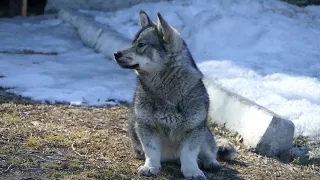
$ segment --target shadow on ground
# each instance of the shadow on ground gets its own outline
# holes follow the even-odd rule
[[[206,175],[208,179],[212,179],[223,180],[227,179],[234,180],[243,180],[243,178],[239,176],[239,172],[228,165],[230,164],[228,163],[240,165],[245,165],[245,163],[235,161],[233,162],[224,163],[221,169],[218,171],[217,172],[203,171],[205,175]],[[173,179],[185,179],[182,174],[180,170],[180,165],[172,163],[163,163],[162,166],[161,175],[160,173],[160,178]],[[140,162],[143,164],[143,161]]]

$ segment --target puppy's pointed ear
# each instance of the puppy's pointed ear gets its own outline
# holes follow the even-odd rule
[[[162,40],[166,43],[167,49],[167,50],[172,52],[173,53],[177,53],[181,50],[183,43],[183,41],[178,32],[178,31],[168,24],[164,19],[160,13],[157,13],[157,18],[158,20],[157,25],[157,29],[160,36],[162,36]]]
[[[164,19],[160,13],[157,13],[157,25],[158,23],[157,27],[160,34],[162,36],[164,41],[168,43],[172,38],[171,35],[172,37],[172,28],[170,26]]]
[[[154,25],[156,24],[152,21],[150,19],[146,12],[145,12],[141,10],[139,13],[140,17],[140,23],[141,27],[145,27],[149,26]]]

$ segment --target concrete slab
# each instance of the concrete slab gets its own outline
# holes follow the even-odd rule
[[[210,102],[209,117],[215,122],[224,126],[231,131],[239,133],[243,138],[243,143],[246,148],[251,149],[262,155],[271,156],[276,156],[280,154],[284,151],[289,150],[292,146],[294,131],[294,126],[293,122],[288,120],[261,106],[241,96],[229,91],[218,85],[211,80],[205,78],[204,81],[210,97]]]
[[[94,49],[98,52],[103,54],[107,57],[113,59],[113,53],[130,45],[131,40],[122,36],[121,34],[113,30],[109,26],[98,23],[93,18],[93,17],[82,14],[74,10],[68,9],[61,9],[58,13],[58,17],[64,21],[69,23],[75,27],[80,38],[85,45],[90,47]]]

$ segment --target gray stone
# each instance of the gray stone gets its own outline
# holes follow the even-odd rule
[[[290,160],[297,160],[299,164],[306,164],[308,162],[309,158],[309,154],[310,148],[306,147],[294,147],[289,150],[289,154]]]
[[[269,110],[241,96],[227,90],[216,84],[212,80],[204,78],[204,81],[209,93],[210,100],[209,117],[214,122],[224,126],[231,131],[239,133],[243,138],[243,143],[246,149],[252,149],[259,154],[271,157],[280,155],[283,151],[289,150],[292,146],[294,131],[294,124],[290,121],[283,118]]]
[[[310,157],[309,152],[312,150],[308,147],[294,147],[290,149],[289,150],[284,152],[279,156],[281,161],[285,163],[287,163],[292,162],[297,163],[301,165],[304,165],[308,163]]]

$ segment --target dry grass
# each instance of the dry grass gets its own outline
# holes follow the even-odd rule
[[[46,105],[32,104],[2,103],[0,106],[0,178],[5,179],[118,179],[145,179],[138,176],[137,169],[144,162],[134,159],[131,155],[126,123],[127,107],[123,106],[117,107],[96,107],[88,108],[65,105]],[[317,179],[320,175],[319,161],[314,160],[309,164],[305,166],[301,166],[293,164],[284,164],[274,159],[263,157],[241,149],[239,154],[235,161],[231,162],[221,162],[223,166],[222,170],[216,173],[205,172],[209,179],[306,179]],[[183,179],[178,167],[173,164],[164,164],[161,174],[157,179]]]

